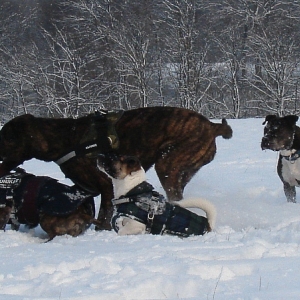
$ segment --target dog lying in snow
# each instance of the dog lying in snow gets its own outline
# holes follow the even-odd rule
[[[112,154],[98,155],[97,164],[100,171],[104,172],[112,179],[115,198],[112,201],[115,207],[111,223],[115,231],[120,235],[142,234],[146,233],[157,234],[168,234],[186,237],[192,235],[202,235],[207,232],[209,232],[214,228],[216,216],[216,211],[214,206],[206,200],[199,198],[185,199],[171,203],[166,200],[162,195],[154,191],[152,186],[146,182],[146,176],[140,162],[136,157]],[[207,217],[200,216],[186,209],[187,208],[200,208],[205,212]]]
[[[27,173],[22,168],[16,168],[13,172],[0,178],[0,229],[5,230],[6,224],[11,224],[12,229],[18,230],[20,224],[24,224],[31,228],[35,227],[39,224],[44,231],[49,235],[49,241],[56,237],[54,236],[67,234],[75,237],[84,232],[92,223],[98,225],[99,221],[94,219],[95,211],[94,198],[88,193],[73,186],[69,186],[59,183],[55,179],[45,176],[37,176]]]

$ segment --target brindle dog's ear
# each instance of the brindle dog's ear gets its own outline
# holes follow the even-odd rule
[[[289,124],[294,125],[295,125],[298,120],[298,116],[294,115],[287,115],[289,116],[285,116],[284,118]]]
[[[265,123],[270,121],[277,118],[277,116],[275,115],[268,115],[265,117],[265,121],[261,124],[263,125],[267,124]]]

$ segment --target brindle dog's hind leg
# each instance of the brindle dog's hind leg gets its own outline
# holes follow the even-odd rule
[[[177,201],[183,199],[183,192],[186,185],[200,168],[203,164],[199,164],[188,157],[184,158],[177,155],[175,150],[173,154],[169,153],[168,155],[161,158],[156,162],[154,167],[158,177],[166,193],[167,197],[169,201]]]
[[[165,147],[167,149],[161,152],[161,157],[155,162],[155,169],[158,177],[165,191],[169,201],[175,201],[183,199],[183,192],[185,187],[191,179],[199,170],[203,166],[211,162],[214,157],[216,150],[215,143],[213,139],[206,147],[199,147],[197,148],[194,142],[188,143],[181,145]],[[187,151],[187,148],[193,147],[193,151]]]
[[[174,201],[181,200],[183,197],[183,189],[181,180],[180,171],[178,168],[172,168],[168,162],[167,164],[167,159],[163,159],[163,162],[157,161],[155,165],[155,170],[164,190],[165,190],[167,197],[168,201]]]

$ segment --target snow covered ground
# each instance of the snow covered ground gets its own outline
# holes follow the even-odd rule
[[[67,236],[56,237],[52,242],[44,243],[46,235],[40,227],[27,231],[23,226],[19,232],[11,231],[8,225],[6,232],[0,232],[0,299],[82,299],[86,300],[111,299],[231,299],[262,299],[267,300],[300,299],[300,205],[287,203],[283,191],[282,185],[276,173],[277,153],[260,150],[260,142],[263,132],[262,119],[248,119],[246,120],[228,120],[234,131],[232,140],[217,139],[218,152],[213,162],[202,168],[186,187],[185,196],[201,196],[213,202],[216,206],[218,213],[216,228],[214,232],[205,235],[183,239],[169,236],[135,236],[119,237],[112,231],[96,232],[93,227],[80,237],[74,238]],[[37,175],[49,175],[69,184],[56,165],[32,160],[22,165],[26,170]],[[148,174],[148,179],[159,192],[163,191],[152,169]],[[300,203],[300,188],[298,199]]]

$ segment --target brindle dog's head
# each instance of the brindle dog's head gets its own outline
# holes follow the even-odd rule
[[[138,158],[133,156],[119,155],[114,153],[110,153],[105,155],[102,154],[98,156],[97,161],[97,165],[99,169],[99,170],[104,172],[109,176],[116,179],[123,179],[128,175],[141,169],[141,164]]]
[[[1,160],[7,163],[11,163],[13,168],[26,160],[33,158],[31,154],[32,147],[31,143],[34,138],[30,129],[31,122],[34,117],[28,114],[26,115],[19,116],[11,120],[4,125],[0,131],[0,160]]]
[[[275,151],[286,150],[290,150],[293,144],[297,119],[298,121],[298,116],[292,115],[287,116],[283,117],[279,117],[275,115],[267,115],[262,125],[266,125],[264,129],[264,135],[261,142],[261,147],[264,151],[264,149],[269,149]]]

